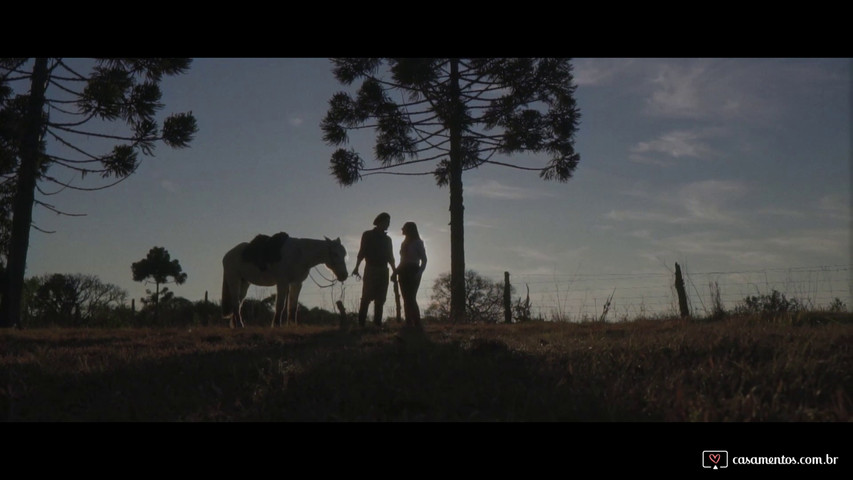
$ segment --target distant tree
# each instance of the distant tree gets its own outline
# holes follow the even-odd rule
[[[465,313],[465,275],[462,172],[485,164],[534,171],[546,180],[569,181],[580,157],[574,150],[574,139],[580,120],[580,113],[575,101],[572,68],[569,58],[334,58],[333,73],[342,84],[349,85],[361,79],[361,85],[354,97],[343,91],[332,96],[329,110],[321,125],[326,143],[335,146],[347,145],[349,131],[373,127],[376,131],[375,156],[382,166],[368,168],[355,150],[340,148],[331,155],[331,171],[341,185],[349,186],[371,174],[432,175],[439,186],[449,185],[450,196],[451,272],[451,318],[463,322]],[[550,159],[545,166],[525,167],[509,163],[502,157],[524,151],[549,153]],[[423,171],[400,170],[404,166],[432,164]]]
[[[158,304],[153,305],[149,304],[147,309],[143,309],[143,313],[149,308],[153,308],[153,321],[155,325],[162,326],[184,326],[191,325],[195,320],[195,306],[191,301],[183,297],[175,296],[171,291],[166,294],[162,295]]]
[[[182,285],[187,278],[187,274],[182,271],[182,267],[177,259],[173,260],[164,247],[153,247],[144,259],[134,263],[131,266],[134,281],[141,282],[150,279],[155,283],[154,301],[155,323],[158,319],[159,307],[160,286],[169,282],[169,278],[173,279],[174,283]]]
[[[503,316],[504,282],[495,282],[481,275],[475,271],[468,269],[464,278],[466,290],[465,304],[467,321],[476,322],[497,323]],[[451,275],[447,273],[441,275],[434,281],[430,305],[427,309],[427,314],[441,318],[451,318]],[[514,286],[509,289],[514,293]]]
[[[262,300],[247,298],[243,301],[241,312],[243,320],[246,325],[269,325],[272,321],[274,314],[273,306],[275,301],[271,302],[267,299]]]
[[[175,298],[174,292],[170,291],[167,287],[162,287],[161,289],[152,291],[152,290],[146,288],[145,292],[147,296],[140,299],[144,309],[147,308],[154,309],[157,304],[161,305],[169,302]]]
[[[197,129],[196,122],[191,113],[173,114],[164,119],[161,128],[155,116],[162,108],[159,84],[164,77],[183,73],[190,67],[190,58],[109,58],[68,60],[59,58],[0,58],[0,170],[4,184],[13,183],[14,192],[10,208],[12,217],[9,230],[6,272],[0,304],[0,326],[10,327],[20,322],[21,302],[33,209],[37,205],[61,214],[69,214],[35,197],[37,191],[42,195],[53,195],[57,189],[43,188],[47,183],[61,189],[100,190],[122,181],[135,172],[138,166],[138,152],[151,157],[156,143],[160,141],[171,147],[187,147]],[[52,172],[56,169],[64,169],[79,183],[87,177],[98,176],[103,183],[94,186],[63,180],[69,176]],[[95,153],[82,146],[82,138],[89,139],[87,145],[97,144],[108,153]],[[115,134],[115,121],[125,122],[129,131],[125,134]],[[28,92],[13,96],[12,84],[24,85],[17,90]],[[47,151],[48,139],[53,149]],[[88,67],[89,73],[80,73]]]
[[[127,292],[118,286],[101,282],[97,276],[78,274],[69,275],[63,274],[53,274],[33,277],[27,281],[27,288],[30,292],[27,298],[25,311],[30,319],[44,325],[55,325],[76,326],[89,325],[92,319],[106,310],[122,306],[127,298]]]

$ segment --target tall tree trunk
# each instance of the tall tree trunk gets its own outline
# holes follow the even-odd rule
[[[159,282],[155,282],[155,294],[154,298],[155,304],[154,321],[155,325],[158,324],[159,320]]]
[[[503,297],[504,317],[505,323],[512,323],[511,295],[510,272],[504,272],[504,290]]]
[[[451,256],[451,303],[450,314],[452,322],[466,322],[465,300],[466,296],[465,287],[465,263],[463,218],[464,218],[462,173],[463,170],[461,141],[462,137],[462,118],[464,106],[461,101],[459,85],[459,59],[451,59],[450,91],[451,101],[454,105],[453,112],[449,127],[450,133],[450,176],[449,180],[450,196],[450,208]]]
[[[20,154],[20,166],[18,170],[17,187],[13,207],[13,217],[8,256],[7,275],[0,304],[0,327],[11,327],[20,323],[21,301],[26,270],[26,261],[28,250],[38,169],[41,156],[41,134],[43,126],[42,119],[45,100],[45,91],[48,78],[48,58],[37,58],[34,65],[26,117],[24,121],[24,131]]]

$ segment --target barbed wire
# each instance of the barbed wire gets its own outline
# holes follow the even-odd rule
[[[674,286],[674,272],[574,273],[514,273],[510,272],[510,281],[515,289],[513,301],[527,294],[525,287],[529,287],[533,313],[543,318],[569,317],[573,318],[598,317],[606,300],[613,293],[610,309],[615,315],[668,314],[678,312],[677,296]],[[693,312],[702,313],[710,309],[716,293],[726,308],[733,308],[750,296],[770,294],[775,290],[791,299],[795,298],[814,307],[827,306],[837,298],[847,305],[853,304],[853,283],[850,265],[822,265],[725,271],[712,270],[695,272],[683,268],[689,303]],[[301,303],[335,311],[335,300],[345,298],[344,285],[331,289],[320,289],[306,284],[300,296]],[[346,308],[356,310],[361,288],[352,287],[358,292],[345,299]],[[503,282],[504,272],[485,271],[478,274],[497,282]],[[419,301],[431,298],[432,285],[422,284]],[[269,289],[259,287],[255,297],[269,296]]]

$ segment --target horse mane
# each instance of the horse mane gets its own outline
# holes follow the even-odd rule
[[[244,261],[254,263],[262,271],[266,270],[266,266],[281,260],[281,248],[290,236],[284,232],[280,232],[270,236],[258,233],[242,252],[242,257]]]

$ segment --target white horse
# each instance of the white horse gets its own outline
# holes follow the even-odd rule
[[[244,241],[227,252],[223,258],[223,269],[222,302],[223,318],[229,319],[231,328],[244,326],[240,312],[242,303],[246,296],[250,284],[261,286],[276,286],[276,298],[275,313],[271,327],[281,323],[286,300],[287,310],[286,322],[297,322],[298,299],[303,281],[307,278],[310,269],[322,263],[333,272],[339,281],[344,282],[349,274],[345,263],[346,251],[339,238],[333,241],[327,238],[320,240],[289,237],[285,234],[279,234],[286,238],[269,259],[270,263],[248,260],[244,252],[250,244]]]

